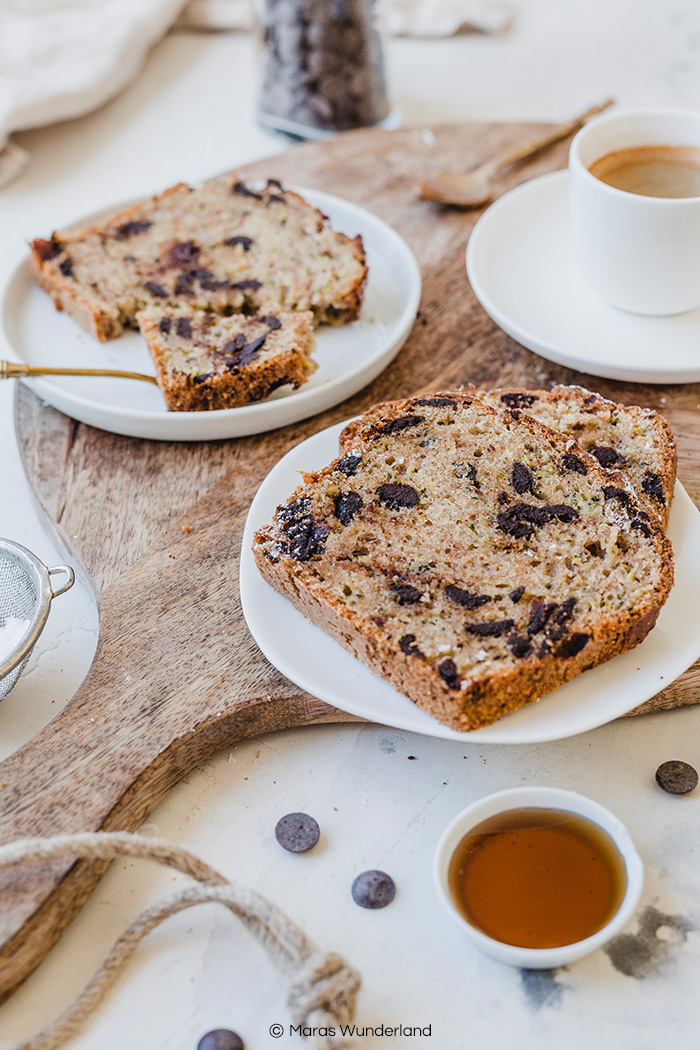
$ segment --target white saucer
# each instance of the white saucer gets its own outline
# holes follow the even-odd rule
[[[557,172],[534,179],[504,195],[481,216],[470,237],[466,254],[468,278],[480,303],[495,322],[519,343],[551,361],[600,377],[646,383],[680,383],[700,381],[700,309],[668,317],[646,317],[623,312],[599,300],[579,274],[570,252],[568,212],[568,172]]]
[[[52,377],[26,381],[42,399],[73,418],[101,429],[136,437],[169,440],[206,440],[237,437],[264,432],[305,419],[343,401],[373,380],[397,354],[413,326],[420,299],[422,278],[415,257],[405,241],[383,220],[353,203],[319,191],[294,187],[312,204],[328,215],[335,229],[352,236],[361,233],[366,250],[369,272],[360,320],[339,328],[319,328],[314,356],[319,368],[299,390],[280,389],[266,401],[233,409],[199,412],[167,412],[159,388],[139,381],[89,377]],[[139,333],[131,332],[112,342],[98,343],[64,314],[57,313],[49,296],[34,283],[28,259],[12,274],[3,296],[2,315],[4,334],[14,359],[32,365],[118,369],[155,374],[146,345]],[[125,206],[121,203],[74,223],[76,229],[111,215]]]
[[[583,674],[542,699],[508,715],[493,725],[463,734],[440,724],[368,669],[264,582],[257,571],[251,550],[255,530],[272,519],[276,507],[294,491],[300,481],[299,472],[320,469],[338,455],[338,438],[345,422],[318,433],[292,449],[268,474],[251,505],[242,541],[240,584],[243,611],[251,634],[269,661],[298,686],[339,709],[390,726],[441,738],[498,744],[543,742],[575,735],[609,722],[647,700],[678,677],[700,656],[700,628],[697,622],[697,596],[700,591],[700,514],[682,486],[677,482],[668,531],[675,550],[675,584],[654,629],[639,647]]]

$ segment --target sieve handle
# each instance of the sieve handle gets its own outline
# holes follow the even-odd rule
[[[71,588],[75,581],[75,574],[73,568],[67,565],[60,565],[53,568],[48,569],[49,576],[60,574],[65,574],[67,578],[63,585],[56,589],[51,589],[51,597],[52,599],[65,592]]]

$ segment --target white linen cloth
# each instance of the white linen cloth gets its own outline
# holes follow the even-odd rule
[[[152,45],[170,28],[220,30],[249,29],[252,23],[252,0],[156,0],[0,0],[0,188],[17,176],[28,159],[26,151],[7,139],[13,131],[69,119],[96,108],[120,91],[136,75]],[[390,30],[400,35],[443,36],[467,31],[500,32],[510,23],[510,11],[504,0],[387,0]]]

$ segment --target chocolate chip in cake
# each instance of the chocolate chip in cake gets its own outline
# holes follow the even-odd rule
[[[254,291],[259,289],[262,287],[262,283],[258,280],[254,279],[249,279],[229,284],[231,288],[243,291]]]
[[[633,530],[641,532],[643,536],[647,537],[651,536],[652,531],[649,525],[649,520],[647,515],[643,512],[640,512],[631,519],[630,525]]]
[[[523,464],[519,462],[514,462],[511,473],[511,482],[516,492],[520,495],[527,493],[534,494],[534,478],[530,470]]]
[[[177,243],[169,250],[167,266],[172,268],[177,267],[185,267],[190,268],[196,266],[201,249],[193,240]]]
[[[200,1039],[197,1045],[197,1050],[245,1050],[245,1046],[241,1037],[234,1031],[227,1029],[216,1029],[208,1032]]]
[[[362,497],[357,493],[352,491],[350,492],[341,494],[334,499],[334,512],[336,517],[342,525],[347,526],[361,509],[363,505]]]
[[[419,602],[422,597],[422,592],[417,588],[411,585],[399,583],[390,583],[390,589],[396,598],[398,604],[402,606],[412,604]]]
[[[512,619],[506,619],[499,621],[488,621],[480,623],[468,624],[466,626],[467,633],[483,637],[496,637],[501,635],[512,629],[514,622]]]
[[[379,909],[385,907],[391,903],[395,897],[396,889],[394,881],[387,873],[377,870],[368,870],[357,876],[353,882],[351,891],[354,902],[361,907],[368,909]]]
[[[555,651],[555,656],[562,658],[570,658],[582,651],[590,639],[588,634],[581,632],[575,632],[568,638],[563,641]]]
[[[182,317],[178,317],[176,321],[176,333],[180,338],[187,339],[192,339],[192,330],[190,321],[186,318]]]
[[[412,399],[412,404],[419,406],[432,407],[456,407],[456,403],[454,400],[447,397],[436,397],[432,398],[418,398]]]
[[[528,639],[519,634],[513,634],[505,641],[510,650],[516,658],[523,658],[531,653],[532,647]]]
[[[154,297],[163,299],[168,298],[168,294],[165,288],[161,285],[153,281],[148,281],[144,283],[144,288]]]
[[[170,333],[171,329],[172,320],[170,316],[165,316],[160,319],[159,324],[159,330],[162,334],[166,335]]]
[[[445,592],[451,600],[468,609],[476,609],[484,605],[492,600],[491,596],[483,594],[474,594],[453,584],[450,584],[445,587]]]
[[[272,315],[266,315],[260,318],[268,327],[270,331],[278,330],[282,327],[282,323],[279,317]]]
[[[656,771],[655,778],[658,785],[666,792],[677,795],[689,794],[698,784],[698,774],[694,767],[686,762],[678,760],[671,760],[661,764]]]
[[[584,475],[587,475],[587,468],[583,461],[579,457],[572,453],[566,453],[562,458],[562,463],[565,469]]]
[[[409,415],[390,420],[382,424],[375,425],[372,430],[375,435],[382,435],[396,433],[417,425],[424,421],[425,417],[418,415]]]
[[[509,594],[510,599],[517,604],[521,599],[525,589],[523,585],[512,590]]]
[[[529,635],[532,636],[543,630],[549,617],[556,607],[555,602],[548,605],[538,599],[534,599],[531,606],[531,610],[527,630]]]
[[[232,185],[232,193],[242,196],[258,200],[262,200],[262,194],[252,191],[241,181],[238,181]]]
[[[148,220],[137,220],[125,223],[117,228],[117,238],[120,240],[125,240],[145,231],[153,225],[152,221]]]
[[[298,561],[307,561],[324,550],[329,528],[326,524],[317,524],[310,510],[310,499],[302,498],[294,501],[278,510],[278,519],[282,522],[288,549],[288,555]]]
[[[253,239],[247,236],[241,235],[237,235],[226,239],[223,243],[228,246],[234,247],[235,246],[241,246],[244,252],[248,252],[253,244]]]
[[[557,504],[541,507],[524,503],[518,503],[497,515],[497,526],[503,531],[516,538],[529,538],[534,532],[533,526],[541,527],[553,520],[570,523],[578,519],[579,515],[575,508],[564,504]]]
[[[59,264],[59,269],[62,274],[67,277],[74,277],[74,260],[72,257],[68,257]]]
[[[622,466],[626,464],[626,460],[613,449],[609,447],[599,446],[595,446],[589,449],[590,453],[596,458],[601,466],[605,468],[610,468],[617,465]]]
[[[285,850],[295,853],[305,852],[311,849],[318,843],[320,836],[320,829],[316,820],[308,814],[300,812],[294,812],[283,816],[278,822],[275,828],[275,836],[278,842]]]
[[[402,652],[406,655],[414,656],[424,658],[423,652],[414,644],[416,636],[413,634],[405,634],[399,641],[399,646]]]
[[[57,238],[53,237],[50,240],[41,238],[37,239],[32,242],[33,249],[39,256],[42,261],[49,261],[58,256],[63,250],[63,245]]]
[[[521,392],[507,392],[500,395],[501,402],[510,408],[524,408],[529,407],[538,399],[537,395]]]
[[[440,676],[450,689],[455,690],[460,690],[460,682],[455,662],[448,657],[439,664],[437,669]]]
[[[612,486],[607,486],[603,488],[603,492],[605,501],[615,500],[619,502],[625,509],[629,509],[630,505],[630,496],[625,490]]]
[[[391,510],[398,510],[402,508],[414,508],[419,502],[419,493],[410,485],[399,483],[388,483],[379,486],[376,490],[380,500]]]
[[[645,473],[642,483],[643,490],[654,499],[663,505],[665,502],[662,483],[659,475],[654,472],[648,470]]]
[[[337,462],[337,469],[347,476],[351,476],[355,474],[359,466],[362,461],[362,457],[358,454],[350,453]]]

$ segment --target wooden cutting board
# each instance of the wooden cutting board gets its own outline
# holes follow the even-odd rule
[[[413,179],[468,168],[502,150],[524,144],[543,129],[532,125],[468,125],[393,131],[358,131],[322,144],[308,144],[245,169],[250,177],[273,177],[336,193],[376,212],[402,234],[418,256],[424,283],[421,309],[408,343],[391,366],[359,395],[316,418],[262,436],[201,444],[149,442],[99,432],[42,405],[24,386],[17,387],[16,424],[22,457],[39,505],[71,559],[80,561],[100,601],[100,639],[94,665],[77,695],[50,725],[0,766],[0,840],[86,830],[137,828],[164,793],[196,764],[239,739],[290,726],[352,719],[299,690],[268,664],[248,634],[241,612],[237,583],[241,531],[252,494],[270,468],[294,443],[381,400],[468,382],[486,386],[579,381],[614,399],[661,408],[673,427],[679,446],[679,476],[696,503],[700,494],[700,390],[698,386],[650,387],[599,380],[546,362],[513,342],[485,315],[469,288],[463,262],[468,236],[479,213],[464,213],[413,199]],[[105,864],[49,865],[0,875],[0,998],[6,995],[38,964],[90,892]],[[656,710],[695,702],[700,676],[697,665],[642,710]],[[506,179],[504,188],[566,165],[567,144],[561,144]]]

